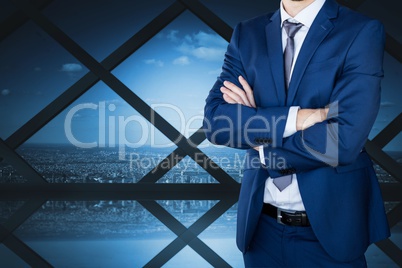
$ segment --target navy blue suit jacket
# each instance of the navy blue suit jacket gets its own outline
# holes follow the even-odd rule
[[[380,82],[383,76],[382,66],[384,45],[384,31],[381,23],[338,5],[334,0],[327,0],[314,21],[304,42],[295,65],[287,96],[285,92],[280,11],[254,18],[237,25],[228,46],[222,70],[206,101],[204,127],[208,139],[213,143],[238,148],[248,149],[238,206],[237,245],[242,252],[246,252],[258,221],[263,203],[264,183],[268,176],[273,178],[296,172],[301,195],[314,232],[325,250],[334,258],[343,261],[350,261],[362,255],[370,243],[389,237],[389,230],[379,186],[370,158],[364,150],[364,145],[378,112],[380,100]],[[328,119],[303,131],[299,131],[290,137],[282,138],[290,105],[305,108],[321,108],[330,105]],[[225,80],[238,84],[238,75],[243,75],[253,89],[257,109],[235,104],[224,102],[220,88]],[[258,153],[251,147],[263,145],[266,158],[266,166],[261,165]]]

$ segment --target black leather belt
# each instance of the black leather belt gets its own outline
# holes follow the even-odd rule
[[[292,226],[300,226],[305,227],[310,226],[310,223],[308,218],[306,212],[302,211],[299,211],[291,212],[287,210],[283,210],[274,206],[270,204],[264,203],[263,207],[262,212],[263,213],[277,220],[278,223],[287,225]]]

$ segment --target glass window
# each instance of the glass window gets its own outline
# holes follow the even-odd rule
[[[148,42],[113,71],[116,76],[186,137],[188,137],[202,125],[203,111],[205,100],[211,87],[220,73],[227,42],[187,10]]]
[[[148,121],[136,110],[105,84],[101,80],[58,115],[20,147],[16,151],[50,183],[136,183],[178,147]],[[56,267],[92,267],[97,266],[142,267],[161,255],[173,241],[180,240],[183,248],[166,263],[163,267],[210,267],[209,263],[196,251],[182,241],[154,215],[141,205],[141,201],[129,200],[75,200],[72,196],[70,200],[49,200],[13,233],[37,253]],[[220,73],[227,42],[190,11],[185,11],[111,72],[188,139],[202,124],[204,103],[210,89]],[[5,139],[89,72],[86,68],[33,22],[29,20],[0,42],[0,117],[0,138]],[[104,59],[172,4],[175,0],[129,1],[70,1],[54,0],[41,12],[99,62]],[[243,267],[242,257],[235,244],[237,203],[235,203],[197,237],[233,267]],[[402,111],[402,100],[399,95],[402,73],[401,63],[385,52],[383,85],[381,108],[370,136],[371,140]],[[198,0],[232,27],[243,20],[276,10],[280,1],[255,0],[251,1]],[[208,212],[220,200],[154,200],[172,216],[165,223],[177,223],[189,228]],[[236,181],[241,182],[246,151],[211,145],[206,139],[197,147]],[[155,183],[220,183],[187,155],[161,178],[154,178]],[[366,0],[358,10],[382,19],[389,34],[400,42],[399,15],[390,0],[385,0],[381,6],[373,0]],[[0,183],[25,183],[26,179],[0,155]],[[376,246],[372,244],[366,254],[368,266],[398,266]],[[0,244],[0,264],[9,267],[24,267],[29,265],[3,244]],[[0,224],[6,223],[25,202],[0,200]],[[386,147],[385,151],[398,162],[402,163],[402,135],[398,134]],[[0,0],[0,23],[12,15],[17,9],[8,1]],[[380,183],[396,183],[395,179],[375,164]],[[401,248],[400,222],[392,230],[391,241]],[[400,203],[384,202],[388,212]]]
[[[221,216],[212,224],[198,236],[204,242],[214,251],[226,261],[230,266],[235,267],[244,267],[244,263],[243,259],[242,254],[237,248],[235,239],[236,235],[237,209],[237,204],[235,204]]]
[[[128,200],[97,200],[95,201],[47,201],[43,206],[15,231],[15,235],[55,267],[142,267],[173,240],[176,236],[136,201]]]
[[[180,183],[218,183],[218,181],[214,178],[198,164],[194,160],[188,156],[185,157],[167,173],[161,178],[156,183],[171,183],[175,184]]]
[[[1,0],[0,3],[0,23],[1,23],[6,19],[10,17],[10,15],[15,14],[13,13],[17,10],[16,9],[9,1],[5,0]]]
[[[2,77],[0,81],[0,115],[3,119],[0,122],[0,138],[5,139],[25,123],[68,88],[81,78],[88,70],[33,22],[29,21],[5,39],[0,42],[0,70]]]
[[[0,183],[23,183],[27,182],[27,179],[23,176],[10,164],[7,161],[3,160],[4,161],[0,161]]]
[[[99,82],[38,132],[18,149],[18,153],[24,157],[37,171],[45,177],[48,182],[57,183],[136,183],[177,147],[114,92],[102,82]],[[160,146],[155,150],[155,146]]]
[[[173,216],[182,224],[188,228],[214,206],[219,201],[213,200],[157,200],[158,204],[160,205]]]
[[[5,267],[29,267],[27,263],[25,263],[22,259],[9,249],[5,246],[2,244],[0,244],[0,264]]]
[[[402,43],[402,36],[399,18],[400,14],[400,9],[395,8],[395,2],[391,0],[387,0],[379,2],[374,0],[365,0],[367,1],[362,1],[360,6],[357,10],[371,17],[374,17],[381,20],[381,21],[385,26],[387,32],[400,43]]]
[[[373,244],[367,250],[365,255],[368,267],[386,267],[395,268],[399,267],[396,263],[392,261],[389,257],[374,244]]]
[[[15,201],[9,200],[7,201],[0,201],[0,224],[3,224],[8,221],[8,220],[24,203],[24,201]]]
[[[209,263],[190,247],[186,246],[163,266],[164,267],[168,268],[183,267],[190,267],[201,268],[214,267],[209,264]]]
[[[237,182],[241,183],[243,176],[243,170],[245,159],[246,154],[246,150],[236,149],[220,146],[216,146],[207,141],[205,141],[199,146],[204,153],[216,164],[221,168]]]
[[[373,128],[370,134],[370,138],[373,138],[379,133],[387,126],[401,113],[402,109],[402,98],[400,98],[400,86],[398,86],[402,84],[402,63],[399,62],[388,53],[385,53],[384,64],[384,71],[385,75],[382,84],[381,107],[375,123]],[[384,149],[387,151],[402,151],[402,135],[397,135]]]
[[[66,1],[60,0],[56,0],[47,8],[43,12],[46,16],[93,56],[100,61],[107,57],[111,53],[169,6],[173,1],[171,0],[135,1],[117,1],[99,0],[95,2],[88,1],[72,0]]]

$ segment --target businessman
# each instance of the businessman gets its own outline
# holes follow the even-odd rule
[[[382,66],[384,43],[384,31],[381,23],[338,5],[334,0],[282,0],[278,11],[241,22],[236,26],[226,52],[221,74],[207,97],[205,109],[204,128],[208,139],[213,143],[247,150],[244,172],[238,205],[237,244],[243,254],[246,267],[366,267],[364,253],[370,244],[388,237],[389,230],[379,186],[371,160],[363,147],[378,112],[380,100],[380,83],[383,76]]]

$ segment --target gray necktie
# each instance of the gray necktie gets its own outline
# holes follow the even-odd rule
[[[286,21],[283,22],[283,26],[288,36],[286,46],[284,52],[284,67],[285,75],[286,89],[288,88],[290,80],[291,68],[293,63],[294,55],[294,37],[297,32],[303,25],[304,24],[298,23],[293,23],[286,20]]]
[[[300,23],[293,23],[286,20],[283,24],[283,26],[288,36],[286,46],[284,52],[284,68],[285,74],[286,92],[289,85],[291,69],[294,57],[294,37],[296,33],[303,25]],[[273,180],[273,182],[277,188],[281,191],[291,184],[292,178],[293,175],[287,175],[285,176],[279,177]]]

